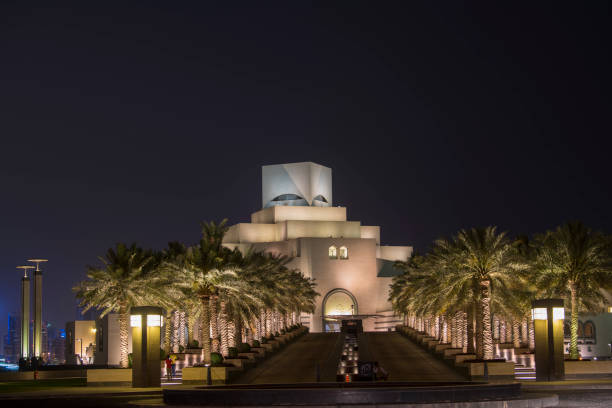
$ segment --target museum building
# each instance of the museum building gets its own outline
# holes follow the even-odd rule
[[[310,162],[262,166],[262,209],[252,214],[250,223],[240,223],[231,226],[225,236],[223,245],[245,251],[250,248],[293,257],[289,267],[298,269],[306,276],[315,279],[317,292],[321,295],[316,301],[316,311],[312,314],[302,314],[301,322],[309,327],[311,332],[339,331],[342,320],[361,320],[364,331],[389,331],[402,322],[400,317],[394,316],[388,297],[392,277],[400,273],[392,266],[395,261],[409,259],[413,247],[380,245],[380,226],[365,226],[359,221],[347,221],[347,207],[333,206],[332,193],[332,172],[330,168]]]

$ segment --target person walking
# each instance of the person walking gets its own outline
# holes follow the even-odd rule
[[[165,360],[166,370],[166,376],[168,381],[172,380],[172,373],[173,363],[171,358],[170,357],[168,354]]]
[[[171,369],[172,377],[174,378],[176,375],[176,360],[179,358],[174,354],[170,356],[171,362]]]

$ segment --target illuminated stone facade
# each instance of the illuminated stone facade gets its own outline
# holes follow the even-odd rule
[[[243,250],[250,248],[292,256],[293,260],[290,266],[300,269],[306,276],[316,279],[317,290],[320,294],[314,314],[302,316],[302,321],[314,332],[338,329],[341,316],[354,316],[362,319],[364,331],[386,331],[402,321],[392,313],[388,297],[389,286],[393,277],[397,272],[392,266],[394,261],[407,259],[412,254],[412,246],[381,246],[380,241],[380,226],[363,226],[360,221],[347,221],[346,207],[332,207],[331,169],[311,162],[266,166],[262,167],[262,203],[263,209],[251,215],[251,223],[241,223],[231,226],[223,241],[226,246]]]

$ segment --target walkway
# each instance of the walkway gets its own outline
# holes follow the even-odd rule
[[[240,384],[260,384],[316,382],[316,366],[319,365],[319,377],[321,382],[335,382],[336,371],[341,351],[341,335],[337,333],[313,333],[307,334],[244,373],[233,383]]]
[[[451,368],[396,332],[387,332],[375,333],[371,332],[359,335],[359,361],[378,361],[381,366],[389,372],[389,381],[465,381],[465,378],[457,373]]]

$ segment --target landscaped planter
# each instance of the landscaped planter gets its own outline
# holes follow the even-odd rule
[[[455,355],[463,353],[463,349],[461,348],[447,348],[443,350],[443,355],[444,359],[449,359],[454,360],[454,357]]]
[[[453,346],[452,345],[448,343],[440,343],[435,346],[434,352],[437,354],[443,354],[444,350],[449,349]]]
[[[238,356],[241,357],[246,357],[250,360],[248,361],[254,361],[258,358],[264,357],[262,356],[264,355],[256,352],[245,352],[243,353],[239,353]]]
[[[132,385],[132,369],[118,369],[87,369],[87,385],[92,386],[105,386]]]
[[[64,370],[38,370],[38,379],[55,379],[80,377],[85,374],[85,370],[77,369],[68,369]],[[23,381],[34,379],[34,371],[9,371],[5,372],[0,372],[0,382]]]
[[[476,359],[476,355],[471,353],[470,354],[466,353],[462,353],[454,355],[454,361],[456,366],[460,365],[467,360],[472,360]]]
[[[261,346],[266,352],[266,353],[270,353],[274,351],[277,347],[275,347],[275,344],[270,343],[272,342],[268,342],[266,343],[262,343]]]
[[[485,362],[477,361],[479,362],[470,362],[469,361],[461,363],[460,367],[465,370],[465,373],[470,379],[475,380],[485,379],[485,364],[487,365],[488,379],[505,379],[510,380],[514,379],[514,372],[515,366],[514,362],[499,361]]]
[[[207,379],[208,367],[187,367],[182,370],[182,380],[183,384],[207,384]],[[240,370],[234,367],[210,367],[212,384],[227,384],[233,376],[240,372]]]
[[[439,340],[430,340],[425,344],[427,349],[430,350],[434,350],[437,345],[440,344]]]
[[[258,354],[259,355],[255,357],[257,358],[262,358],[265,356],[266,352],[266,348],[262,347],[251,347],[250,352]]]
[[[234,359],[226,358],[223,362],[227,364],[231,364],[235,367],[240,369],[244,369],[246,365],[248,365],[251,360],[247,359],[242,359],[238,358]]]
[[[612,377],[612,360],[606,360],[602,361],[564,361],[565,369],[565,378],[575,378]]]

